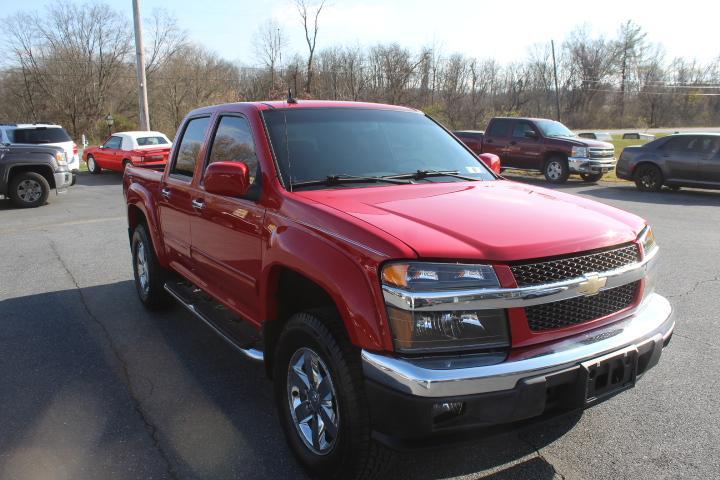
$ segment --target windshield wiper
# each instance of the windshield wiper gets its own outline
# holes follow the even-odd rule
[[[334,186],[342,184],[355,183],[375,183],[380,182],[396,184],[408,184],[412,182],[390,177],[362,176],[357,176],[342,174],[337,175],[332,175],[328,176],[324,179],[318,179],[291,183],[291,188],[294,189],[299,187],[320,186]]]
[[[385,179],[405,179],[405,178],[418,180],[430,177],[448,176],[470,181],[476,181],[480,179],[462,175],[457,171],[422,170],[417,170],[416,172],[399,174],[392,175],[381,177]]]

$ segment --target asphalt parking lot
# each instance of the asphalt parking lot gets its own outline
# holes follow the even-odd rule
[[[96,177],[85,173],[67,195],[50,197],[50,204],[35,210],[14,210],[8,200],[0,200],[2,268],[0,272],[0,479],[78,479],[305,478],[286,447],[274,410],[271,387],[260,366],[247,362],[180,307],[161,314],[147,314],[136,298],[132,278],[120,175],[107,173]],[[658,291],[671,299],[677,320],[676,333],[659,366],[646,375],[635,388],[579,415],[571,415],[510,434],[430,452],[401,454],[393,478],[600,479],[718,478],[720,474],[720,376],[720,317],[720,192],[685,190],[652,194],[638,192],[629,184],[586,185],[574,180],[558,188],[637,213],[653,223],[662,254]]]

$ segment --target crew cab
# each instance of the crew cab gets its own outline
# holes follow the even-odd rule
[[[91,173],[96,174],[101,173],[102,169],[106,169],[121,172],[130,164],[140,164],[151,167],[163,167],[167,162],[168,155],[171,149],[172,143],[164,133],[152,131],[130,131],[114,133],[102,145],[85,149],[83,156]]]
[[[73,182],[73,175],[70,171],[65,151],[62,147],[54,146],[0,143],[0,195],[9,197],[15,206],[22,208],[29,208],[41,206],[47,202],[51,189],[55,189],[57,193],[64,193]]]
[[[248,358],[262,362],[273,383],[277,413],[289,445],[303,465],[324,478],[372,478],[381,474],[393,447],[442,442],[461,432],[514,428],[519,421],[594,405],[632,386],[657,363],[675,328],[670,303],[653,290],[659,249],[650,226],[636,215],[568,194],[504,180],[485,166],[461,141],[420,111],[396,106],[349,102],[283,101],[218,105],[191,111],[182,124],[165,171],[129,166],[124,173],[124,185],[135,285],[140,301],[152,310],[177,301]]]
[[[549,183],[564,183],[571,174],[579,174],[586,182],[598,182],[604,174],[615,169],[615,154],[613,144],[605,142],[579,137],[558,121],[533,118],[513,118],[497,117],[491,119],[479,145],[479,152],[498,155],[503,168],[541,171]]]

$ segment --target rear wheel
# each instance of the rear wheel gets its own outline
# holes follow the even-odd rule
[[[50,187],[48,182],[41,174],[34,172],[23,172],[14,176],[10,182],[9,189],[9,195],[14,205],[21,208],[32,208],[37,207],[46,203],[49,195]]]
[[[637,167],[634,175],[635,183],[637,188],[642,191],[655,192],[659,191],[662,187],[663,179],[662,173],[658,167],[652,164],[644,164]]]
[[[99,174],[102,170],[92,155],[88,155],[87,159],[87,163],[88,169],[92,174]]]
[[[543,172],[545,177],[548,182],[556,184],[564,183],[569,178],[569,168],[567,159],[559,156],[555,156],[548,159],[545,164]]]
[[[359,351],[349,341],[340,320],[335,312],[322,310],[296,314],[291,317],[279,338],[274,365],[274,382],[275,398],[280,420],[288,443],[303,466],[324,479],[379,478],[389,465],[389,452],[372,439],[368,406],[366,402]]]
[[[132,239],[131,248],[135,286],[141,301],[146,307],[153,310],[165,307],[171,303],[169,294],[165,291],[164,285],[169,273],[159,264],[148,233],[144,224],[139,224],[135,229]]]
[[[580,175],[584,182],[593,183],[597,182],[602,178],[604,174],[602,173],[581,173]]]

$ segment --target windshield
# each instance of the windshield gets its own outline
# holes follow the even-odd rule
[[[551,120],[537,120],[536,123],[542,132],[545,137],[575,137],[576,135],[570,130],[566,126],[559,122]]]
[[[67,132],[62,128],[54,128],[41,127],[37,128],[18,128],[7,132],[12,143],[36,144],[59,143],[72,141]]]
[[[495,178],[483,164],[450,135],[430,119],[420,113],[351,108],[307,109],[268,110],[263,112],[273,149],[285,185],[346,175],[369,177],[379,177],[426,171],[452,171],[469,178],[480,180],[491,180]],[[423,177],[421,182],[441,182],[464,181],[457,177],[440,175]],[[351,184],[332,185],[333,189],[375,185],[355,182]],[[316,188],[328,188],[319,184]]]

